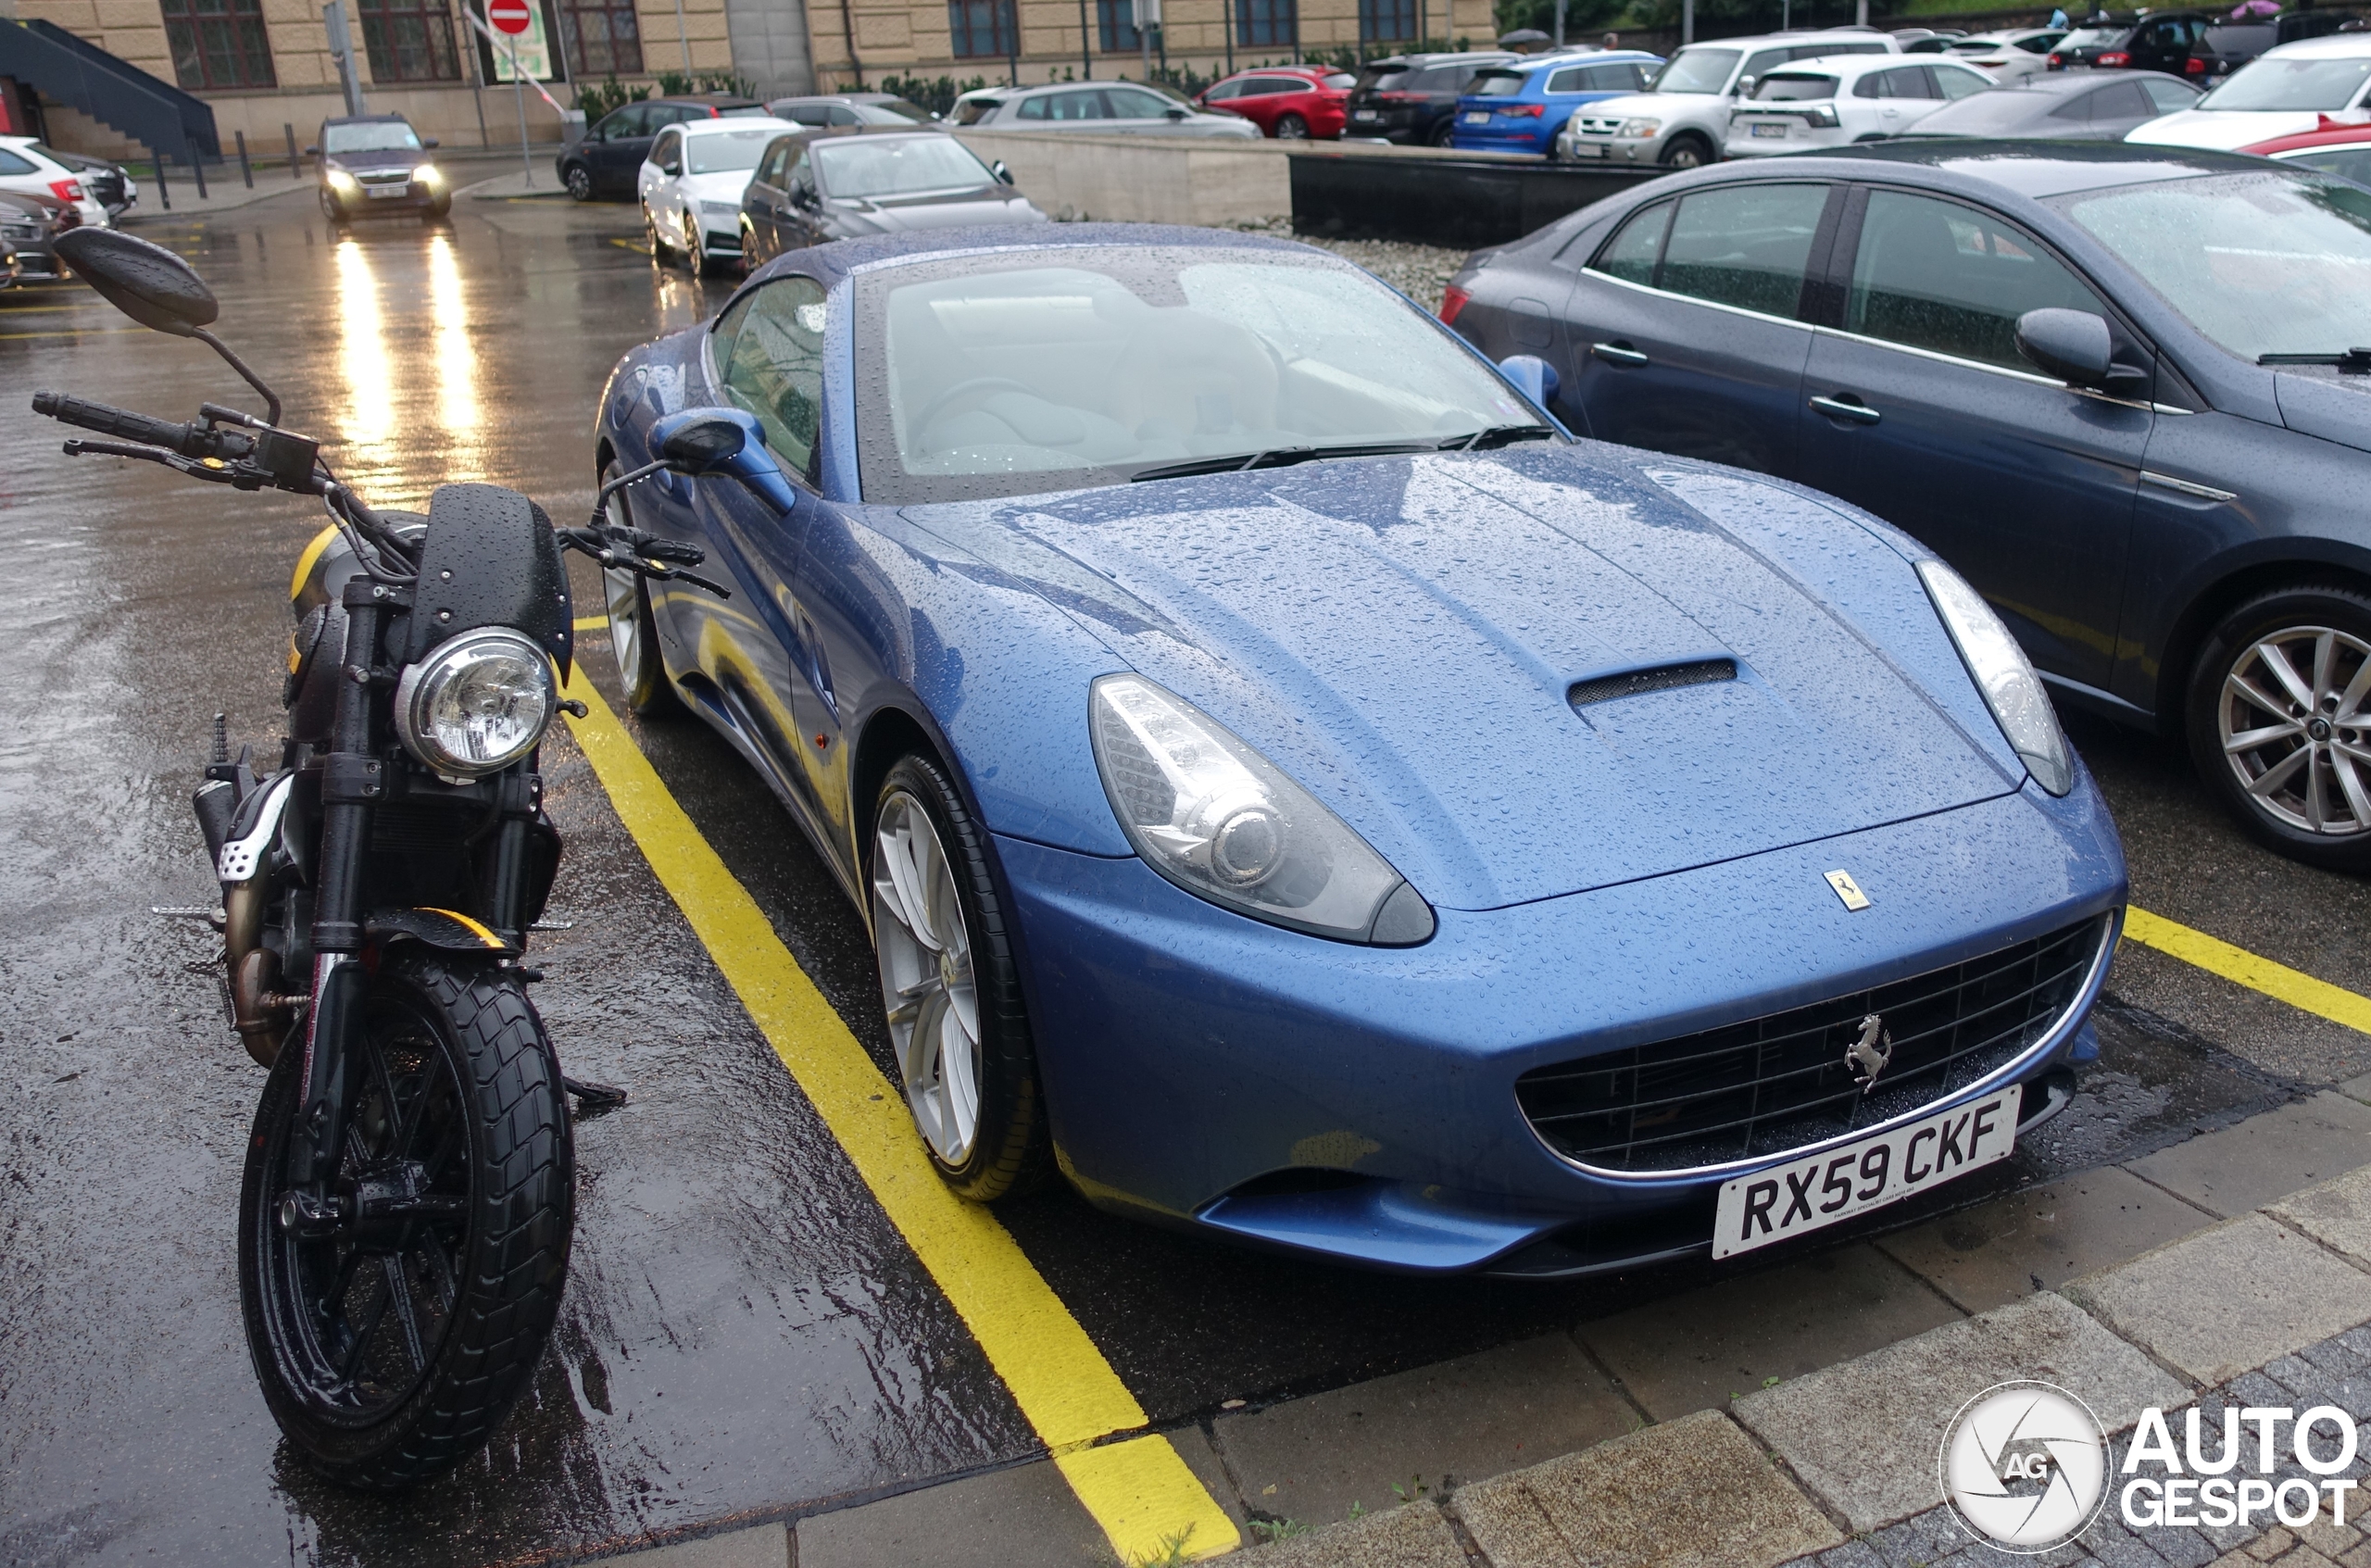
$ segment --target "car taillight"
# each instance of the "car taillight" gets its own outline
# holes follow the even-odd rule
[[[1466,292],[1453,285],[1449,285],[1445,290],[1438,318],[1446,324],[1452,324],[1471,297]]]
[[[1390,103],[1401,103],[1423,102],[1426,100],[1426,94],[1417,93],[1397,92],[1382,92],[1375,94],[1377,101]]]
[[[2130,66],[2130,56],[2125,51],[2106,51],[2096,56],[2094,63],[2099,68],[2124,68]]]
[[[2202,75],[2207,73],[2208,68],[2205,60],[2193,56],[2185,61],[2184,69],[2186,75]]]
[[[1515,105],[1502,107],[1499,112],[1512,118],[1541,118],[1544,113],[1544,106],[1537,105]]]
[[[2051,69],[2064,69],[2064,62],[2062,56],[2056,52],[2052,52],[2047,56],[2046,65]]]
[[[83,199],[83,192],[80,182],[73,178],[49,182],[49,188],[61,202],[75,203]]]

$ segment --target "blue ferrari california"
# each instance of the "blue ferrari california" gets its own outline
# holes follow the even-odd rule
[[[2017,645],[1967,584],[1902,533],[1804,487],[1706,463],[1574,440],[1548,413],[1540,362],[1493,364],[1368,273],[1298,244],[1223,232],[1083,224],[841,241],[768,264],[711,322],[634,350],[601,394],[596,440],[607,478],[664,458],[678,469],[620,490],[609,521],[701,549],[733,597],[614,581],[608,606],[626,698],[640,712],[688,705],[764,774],[873,932],[885,1018],[920,1138],[957,1191],[991,1199],[1057,1170],[1097,1205],[1205,1233],[1405,1271],[1567,1275],[1708,1248],[1721,1258],[1802,1236],[1989,1164],[2068,1098],[2126,892],[2118,836]]]

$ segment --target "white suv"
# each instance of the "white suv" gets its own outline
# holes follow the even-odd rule
[[[78,170],[60,162],[37,138],[27,136],[0,136],[0,190],[32,197],[52,205],[73,206],[82,225],[108,228],[113,223],[105,207],[91,195]]]
[[[1975,66],[1931,55],[1899,60],[1866,56],[1806,60],[1767,73],[1732,113],[1725,154],[1731,157],[1764,156],[1885,139],[1904,133],[1945,103],[1991,89],[1993,80]]]
[[[1796,60],[1864,54],[1900,54],[1898,43],[1886,33],[1852,29],[1831,31],[1800,31],[1691,44],[1680,49],[1663,67],[1646,92],[1596,102],[1574,112],[1555,145],[1555,157],[1585,161],[1614,160],[1687,169],[1712,162],[1722,154],[1731,108],[1769,71]]]

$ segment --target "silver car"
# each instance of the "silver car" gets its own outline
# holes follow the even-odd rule
[[[1260,129],[1238,115],[1203,113],[1180,100],[1144,84],[1122,82],[1055,83],[1033,87],[975,90],[959,96],[949,118],[958,127],[1001,131],[1059,131],[1095,134],[1150,133],[1258,140]]]
[[[1591,103],[1572,114],[1554,149],[1559,159],[1662,165],[1687,169],[1715,161],[1721,155],[1734,105],[1749,96],[1763,75],[1791,61],[1860,54],[1899,54],[1895,38],[1870,31],[1847,29],[1831,31],[1801,31],[1686,45],[1668,60],[1644,93]]]

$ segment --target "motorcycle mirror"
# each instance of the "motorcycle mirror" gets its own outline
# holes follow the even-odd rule
[[[731,462],[750,444],[751,429],[718,409],[686,410],[668,420],[652,431],[653,445],[659,456],[674,470],[696,475],[713,471]]]
[[[220,305],[207,285],[188,263],[171,251],[120,231],[79,226],[57,237],[55,247],[71,269],[110,303],[141,324],[177,336],[191,336],[218,319]]]

